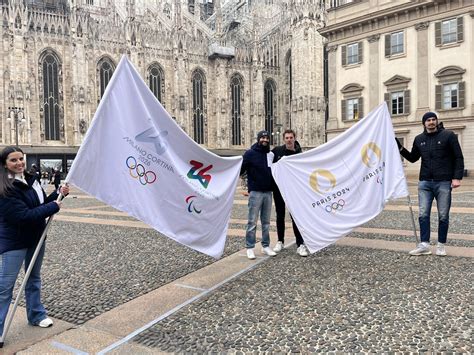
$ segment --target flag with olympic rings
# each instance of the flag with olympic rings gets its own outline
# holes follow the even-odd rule
[[[388,200],[404,197],[408,196],[408,189],[387,106],[383,103],[346,131],[325,144],[303,153],[284,157],[272,166],[272,173],[288,208],[304,239],[307,247],[313,253],[334,243],[357,227],[376,217],[383,209]]]
[[[99,200],[144,222],[171,239],[205,254],[218,258],[223,254],[234,195],[238,183],[242,157],[223,158],[203,148],[187,135],[166,111],[147,86],[127,57],[123,56],[102,98],[90,127],[75,159],[66,180]]]

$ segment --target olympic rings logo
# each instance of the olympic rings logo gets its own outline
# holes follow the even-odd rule
[[[377,177],[377,181],[376,179],[377,183],[378,183],[382,185],[383,185],[383,178],[381,177]]]
[[[133,156],[129,156],[126,160],[126,164],[129,169],[129,172],[132,178],[137,179],[138,179],[141,184],[144,185],[151,184],[155,182],[157,178],[155,173],[152,171],[146,171],[145,167],[141,164],[137,164],[137,160]]]
[[[342,211],[345,204],[345,200],[341,199],[339,201],[331,203],[325,207],[326,212],[331,213],[331,212],[334,213],[339,210]]]

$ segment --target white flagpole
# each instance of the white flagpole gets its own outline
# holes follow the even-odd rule
[[[411,199],[409,193],[407,197],[409,209],[410,210],[412,223],[415,239],[417,244],[419,244],[419,241],[416,229],[416,226],[413,212]]]
[[[23,281],[19,290],[13,306],[8,314],[6,321],[4,325],[3,333],[0,339],[0,348],[3,348],[4,342],[18,305],[19,301],[26,286],[26,284],[31,273],[40,250],[44,243],[48,231],[54,216],[54,214],[48,218],[48,221],[40,239],[31,260]],[[62,200],[65,197],[60,193],[57,199],[58,202]]]

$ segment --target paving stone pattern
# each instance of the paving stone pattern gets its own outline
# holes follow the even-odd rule
[[[80,324],[122,304],[212,263],[216,260],[177,243],[153,230],[108,226],[97,226],[77,223],[54,221],[47,242],[47,248],[42,269],[42,299],[50,316],[76,324]],[[224,257],[236,252],[242,248],[241,238],[227,238]],[[23,278],[22,275],[17,282],[17,289]]]
[[[472,260],[468,258],[410,257],[405,253],[349,247],[331,247],[308,258],[298,257],[292,248],[269,260],[239,279],[228,284],[209,296],[185,308],[136,337],[134,341],[162,352],[195,353],[236,352],[346,352],[426,352],[430,351],[465,352],[473,351],[472,320],[469,310],[472,305]]]
[[[298,257],[293,245],[276,257],[268,259],[250,272],[227,284],[205,298],[190,305],[141,334],[133,340],[157,352],[292,352],[421,352],[425,351],[448,352],[472,352],[472,288],[473,270],[471,258],[409,257],[406,253],[350,247],[331,247],[307,258]],[[214,262],[212,258],[186,248],[150,229],[56,221],[50,231],[43,268],[43,300],[51,316],[79,325],[103,313]],[[64,202],[68,217],[92,217],[104,220],[133,220],[129,217],[99,215],[93,211],[115,211],[99,201],[86,198],[67,198]],[[406,211],[386,211],[363,227],[411,230],[410,214]],[[451,213],[450,233],[474,234],[474,215],[470,213],[457,214]],[[410,237],[352,232],[351,237],[385,240],[410,241]],[[229,236],[224,257],[244,248],[244,237]],[[454,204],[473,208],[474,193],[454,194]],[[231,218],[246,221],[248,210],[246,204],[234,204]],[[448,244],[473,248],[473,240],[450,240],[448,235]],[[231,223],[229,228],[245,231],[244,223]],[[436,210],[433,210],[432,230],[437,228]],[[89,214],[70,210],[93,207]],[[276,231],[273,221],[271,230]]]

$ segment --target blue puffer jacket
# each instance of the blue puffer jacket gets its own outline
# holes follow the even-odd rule
[[[39,240],[46,225],[45,219],[59,211],[59,207],[54,201],[58,196],[56,191],[47,197],[43,191],[45,202],[41,205],[36,191],[32,187],[36,177],[24,174],[28,185],[16,180],[13,182],[14,188],[6,197],[0,198],[0,254],[7,251],[35,247]]]
[[[243,157],[243,161],[240,174],[247,172],[248,186],[248,191],[259,191],[261,192],[272,191],[272,178],[271,169],[268,165],[267,156],[269,152],[269,146],[264,147],[255,142],[251,148],[244,153]]]

